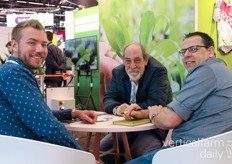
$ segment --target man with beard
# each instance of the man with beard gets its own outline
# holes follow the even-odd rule
[[[179,52],[185,67],[188,72],[184,81],[183,87],[174,100],[165,107],[158,105],[148,107],[148,110],[138,111],[133,110],[139,108],[139,105],[133,104],[126,109],[128,112],[125,116],[125,118],[130,119],[131,117],[136,118],[150,118],[153,124],[160,129],[173,129],[171,139],[173,140],[169,146],[154,150],[147,153],[142,156],[128,162],[126,164],[151,164],[154,156],[158,151],[200,140],[206,138],[227,132],[232,130],[232,73],[223,60],[216,57],[214,43],[213,39],[207,33],[197,32],[190,33],[186,35],[182,44],[182,48]],[[207,159],[206,157],[204,163],[208,163]],[[205,144],[203,146],[209,147],[209,145]],[[175,158],[181,158],[182,154],[180,156]]]
[[[142,108],[147,110],[148,106],[159,105],[165,106],[172,101],[172,93],[169,81],[168,82],[167,72],[166,68],[154,58],[149,56],[142,45],[138,43],[131,43],[124,48],[123,56],[123,60],[124,64],[117,66],[112,72],[112,78],[108,88],[107,92],[104,97],[103,104],[103,108],[105,112],[123,117],[123,113],[127,107],[131,104],[138,104]],[[167,131],[158,129],[150,130],[151,131],[133,132],[127,133],[128,140],[131,150],[132,158],[135,158],[151,150],[162,147],[162,141],[166,138]],[[112,143],[112,134],[110,134],[101,139],[100,151],[107,151],[113,147]],[[112,155],[106,155],[100,159],[105,163],[114,163],[114,159]],[[123,144],[121,136],[119,134],[119,145],[121,150],[123,148]]]
[[[36,81],[34,71],[39,68],[46,58],[47,52],[47,38],[42,25],[36,20],[29,20],[20,23],[12,30],[12,41],[13,55],[9,57],[8,61],[0,67],[0,134],[42,141],[51,143],[76,149],[82,149],[62,123],[58,121],[44,100]],[[92,111],[78,111],[77,116],[81,119],[85,120],[90,123],[94,123],[98,116]]]

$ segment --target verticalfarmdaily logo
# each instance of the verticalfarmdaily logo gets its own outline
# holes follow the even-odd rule
[[[204,142],[204,145],[203,145],[205,149],[204,150],[200,152],[200,157],[206,159],[212,159],[219,160],[219,161],[223,158],[231,158],[232,160],[232,140],[225,141],[221,140],[216,140],[212,141]]]
[[[232,140],[228,141],[227,142],[226,148],[227,156],[228,158],[232,158]]]
[[[172,141],[172,140],[165,144],[167,145],[167,144],[171,146],[187,144],[186,146],[191,148],[192,149],[196,149],[196,152],[199,152],[200,159],[201,158],[208,160],[206,159],[212,159],[219,160],[219,161],[223,158],[231,158],[232,161],[232,140],[226,140],[228,141],[220,140],[206,140],[202,142],[198,142],[185,140],[177,140],[176,143]],[[199,140],[195,140],[197,141],[201,140],[200,138]],[[199,151],[200,149],[200,153]]]

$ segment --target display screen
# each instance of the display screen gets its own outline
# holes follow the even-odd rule
[[[73,64],[74,65],[77,70],[96,70],[98,69],[97,64],[98,57],[97,41],[97,36],[88,36],[90,37],[74,38],[76,39],[66,40],[65,43],[65,47],[66,65],[66,69],[71,69]]]

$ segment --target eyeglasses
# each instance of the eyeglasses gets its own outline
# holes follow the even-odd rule
[[[202,47],[209,48],[206,46],[195,45],[190,47],[189,47],[185,49],[181,49],[179,52],[180,56],[184,56],[187,50],[191,53],[196,53],[198,51],[198,47]]]

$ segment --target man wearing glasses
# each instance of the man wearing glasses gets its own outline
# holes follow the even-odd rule
[[[155,126],[161,129],[173,129],[172,138],[173,143],[169,146],[160,149],[154,150],[140,157],[128,162],[127,164],[143,163],[144,164],[152,162],[152,158],[159,150],[187,143],[220,134],[232,130],[232,72],[227,68],[226,64],[223,60],[215,58],[215,52],[214,43],[211,37],[204,33],[198,32],[187,34],[182,45],[183,49],[179,51],[184,65],[188,72],[181,90],[175,99],[165,107],[157,106],[148,107],[148,110],[134,111],[134,109],[141,108],[137,105],[132,105],[126,109],[129,112],[124,117],[131,120],[131,117],[142,118],[146,117],[151,119]]]

